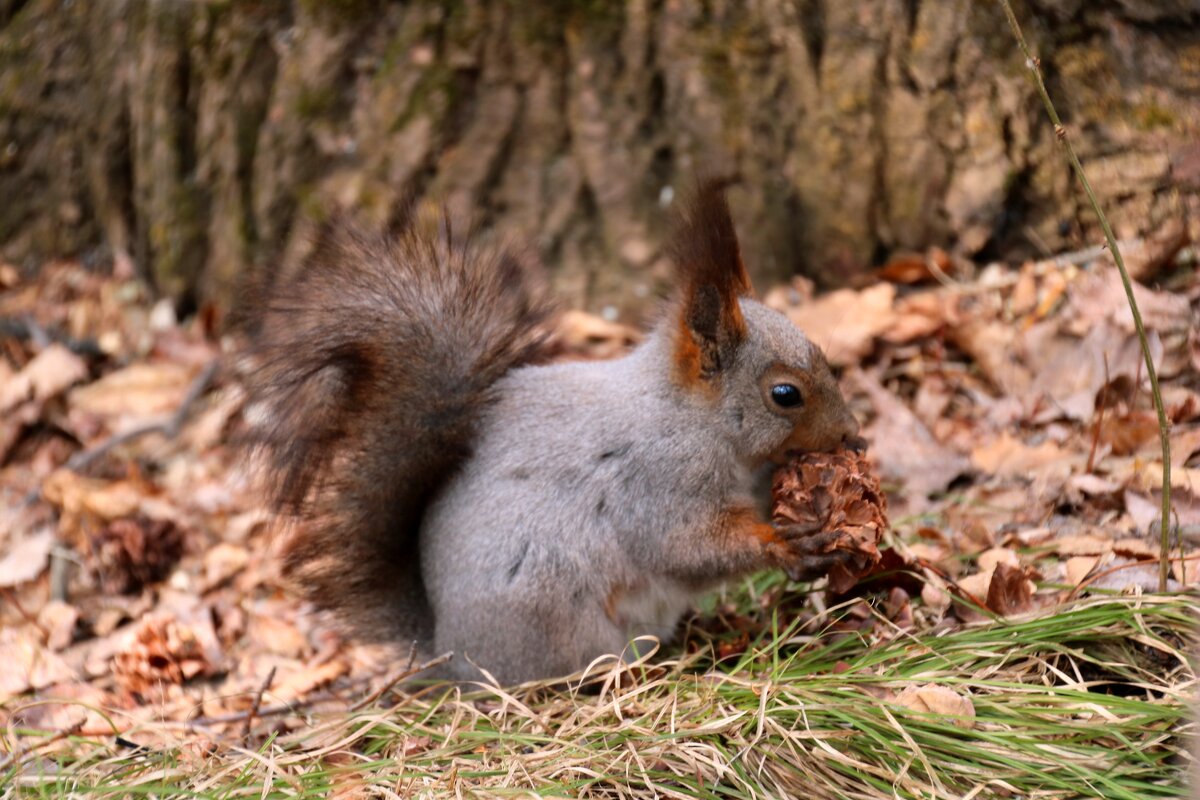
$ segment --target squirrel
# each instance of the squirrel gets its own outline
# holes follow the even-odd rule
[[[824,550],[833,535],[767,521],[770,472],[791,453],[862,446],[855,420],[820,349],[783,315],[755,301],[722,186],[709,180],[696,187],[667,250],[675,270],[676,288],[658,324],[630,354],[616,360],[545,363],[556,306],[534,267],[512,249],[474,245],[454,236],[448,218],[431,225],[410,220],[380,234],[342,221],[328,226],[295,276],[266,297],[250,345],[257,367],[248,380],[255,442],[265,457],[267,494],[282,514],[296,521],[283,555],[283,574],[309,600],[337,612],[361,637],[416,644],[422,654],[455,653],[442,675],[463,682],[489,677],[503,684],[566,676],[605,654],[635,655],[630,641],[648,634],[666,641],[697,597],[729,579],[772,567],[812,580],[848,556]]]

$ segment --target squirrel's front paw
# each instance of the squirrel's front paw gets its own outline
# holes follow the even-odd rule
[[[825,575],[836,565],[852,566],[858,559],[858,553],[838,548],[839,541],[843,538],[843,531],[821,531],[815,524],[789,524],[776,526],[776,533],[785,546],[786,552],[781,565],[793,581],[810,581]]]

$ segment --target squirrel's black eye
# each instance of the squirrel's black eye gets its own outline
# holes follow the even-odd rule
[[[772,399],[778,406],[786,408],[791,408],[799,406],[803,403],[803,399],[799,389],[795,386],[791,384],[777,384],[771,387],[771,395]]]

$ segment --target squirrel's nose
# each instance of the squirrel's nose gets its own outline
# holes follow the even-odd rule
[[[863,453],[867,448],[867,442],[863,437],[856,435],[847,435],[843,437],[842,444],[843,447],[856,453]]]

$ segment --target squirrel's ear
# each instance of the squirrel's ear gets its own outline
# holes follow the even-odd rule
[[[745,338],[747,330],[738,299],[753,293],[741,256],[736,235],[721,183],[715,180],[707,180],[699,186],[684,209],[668,250],[675,266],[680,293],[674,353],[680,376],[685,382],[708,380],[719,373]]]

